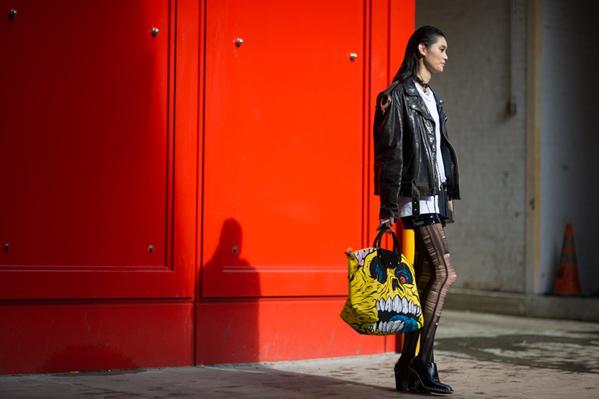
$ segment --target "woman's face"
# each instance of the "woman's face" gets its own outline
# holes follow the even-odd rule
[[[448,58],[447,53],[447,42],[445,38],[440,35],[435,42],[427,48],[424,44],[420,44],[419,49],[425,66],[432,74],[439,73],[443,72],[445,64]]]

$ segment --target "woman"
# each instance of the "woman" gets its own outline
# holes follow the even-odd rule
[[[415,268],[417,281],[424,318],[424,325],[421,331],[405,334],[401,355],[395,367],[396,388],[400,391],[413,391],[451,394],[454,389],[440,381],[433,355],[434,339],[447,291],[456,279],[456,274],[451,262],[443,226],[451,219],[450,211],[452,199],[459,199],[458,172],[456,155],[448,140],[445,126],[446,118],[441,101],[429,85],[433,75],[443,72],[447,58],[447,43],[445,35],[436,27],[424,26],[415,31],[408,42],[403,62],[392,84],[378,96],[374,130],[375,156],[375,191],[380,197],[380,228],[386,225],[391,227],[400,217],[405,228],[414,229],[416,243]],[[420,350],[416,357],[416,347],[420,336]]]

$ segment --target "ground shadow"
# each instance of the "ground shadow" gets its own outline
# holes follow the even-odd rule
[[[119,398],[140,397],[157,399],[179,397],[183,398],[194,397],[207,399],[226,398],[320,398],[335,397],[348,399],[353,398],[398,398],[398,393],[390,386],[377,386],[351,380],[274,369],[265,365],[250,364],[241,366],[206,366],[137,370],[114,373],[100,372],[71,374],[0,376],[2,398],[33,397],[44,397],[44,393],[53,392],[52,397],[68,399],[84,397],[92,399],[110,397]],[[417,398],[423,395],[401,394],[402,398]]]
[[[549,335],[535,335],[527,334],[501,335],[494,337],[465,337],[437,338],[435,347],[436,350],[462,354],[479,360],[514,364],[539,368],[545,368],[556,369],[564,371],[586,373],[599,373],[599,331],[595,331],[594,334],[587,333],[588,336],[578,337],[569,337]]]

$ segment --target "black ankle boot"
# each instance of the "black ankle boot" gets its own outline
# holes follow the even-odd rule
[[[431,364],[433,369],[433,377],[436,383],[437,382],[439,384],[444,386],[451,391],[452,394],[453,392],[453,388],[449,385],[441,382],[438,375],[438,372],[436,363],[433,362],[429,364]]]
[[[453,389],[450,386],[439,381],[436,364],[432,362],[424,364],[419,359],[415,359],[409,367],[410,371],[410,374],[408,378],[412,379],[411,383],[415,389],[421,392],[445,394],[449,394],[453,393]]]
[[[396,387],[396,390],[402,392],[408,392],[410,389],[410,385],[409,378],[411,373],[408,366],[400,365],[399,362],[395,364],[394,371]]]

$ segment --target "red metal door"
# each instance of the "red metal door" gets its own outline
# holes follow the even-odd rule
[[[26,372],[192,364],[194,347],[197,362],[272,360],[380,352],[385,349],[383,338],[358,336],[337,317],[346,293],[345,247],[365,244],[364,225],[373,222],[369,182],[369,105],[389,76],[389,49],[397,47],[389,21],[392,8],[413,19],[413,0],[320,2],[315,1],[167,0],[0,0],[0,9],[17,11],[0,22],[0,46],[3,56],[0,77],[0,177],[2,184],[0,231],[0,367],[0,372]],[[202,268],[195,319],[192,315],[195,264]],[[196,243],[203,244],[196,260]]]
[[[305,1],[286,2],[268,1],[219,0],[207,2],[206,82],[204,148],[204,181],[203,270],[202,297],[343,295],[346,291],[345,267],[343,253],[347,246],[360,246],[362,237],[362,185],[364,44],[364,2],[359,0],[339,2]]]
[[[175,2],[166,0],[90,1],[3,1],[0,10],[16,10],[0,24],[0,47],[2,51],[0,118],[2,126],[0,138],[0,179],[2,183],[0,237],[0,297],[5,298],[90,298],[191,297],[193,293],[193,252],[189,262],[176,260],[173,249],[177,239],[171,232],[180,231],[174,223],[179,209],[173,203],[173,180],[176,160],[184,157],[174,144],[173,107]]]
[[[197,144],[199,5],[195,0],[55,0],[0,0],[3,17],[0,21],[0,48],[2,55],[0,79],[0,180],[2,184],[0,228],[0,373],[187,365],[193,364],[193,296],[196,241]]]

